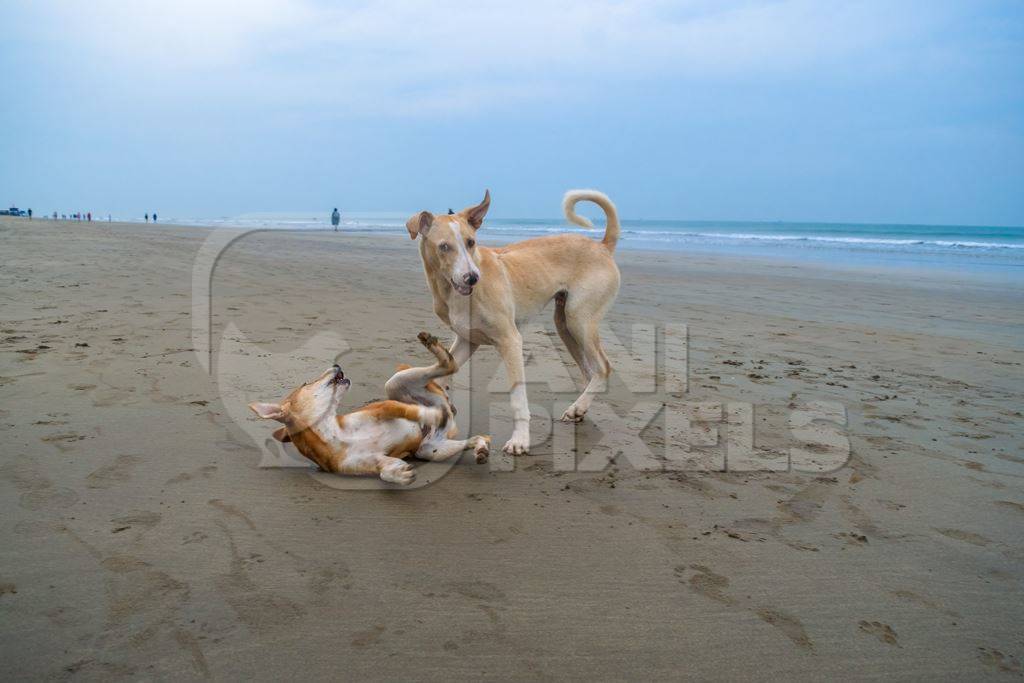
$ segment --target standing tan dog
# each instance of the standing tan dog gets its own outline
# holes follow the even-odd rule
[[[592,229],[592,223],[573,212],[577,201],[591,201],[602,208],[608,221],[604,238],[600,243],[574,233],[531,239],[494,249],[476,245],[476,235],[490,206],[489,190],[480,204],[453,214],[436,216],[424,210],[410,218],[406,225],[412,240],[421,237],[420,252],[436,315],[458,335],[450,351],[459,368],[481,344],[495,345],[504,362],[511,387],[514,430],[503,451],[516,455],[528,452],[530,443],[528,402],[525,383],[522,338],[517,326],[542,309],[550,300],[555,300],[555,323],[560,336],[583,373],[587,387],[562,416],[563,421],[581,421],[595,394],[604,391],[611,368],[600,342],[598,326],[617,294],[621,277],[612,256],[621,230],[615,206],[605,194],[592,190],[571,190],[564,197],[563,207],[566,218],[574,224]]]

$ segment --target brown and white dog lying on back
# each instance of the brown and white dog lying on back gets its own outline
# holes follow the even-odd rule
[[[431,366],[415,368],[403,365],[384,385],[389,400],[373,402],[345,415],[337,415],[341,400],[351,384],[337,364],[316,379],[295,389],[280,404],[255,402],[249,406],[260,418],[277,420],[285,425],[274,432],[274,437],[280,441],[293,443],[298,451],[324,471],[342,474],[375,474],[385,481],[408,486],[414,479],[415,471],[402,459],[411,455],[421,459],[435,461],[443,460],[473,447],[478,464],[488,458],[490,437],[476,436],[463,440],[456,440],[455,412],[446,389],[433,380],[452,375],[457,368],[449,352],[431,335],[421,331],[419,341],[434,354],[438,362]]]

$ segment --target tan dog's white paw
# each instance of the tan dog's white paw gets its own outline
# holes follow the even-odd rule
[[[586,414],[586,410],[580,408],[573,404],[564,412],[561,418],[561,421],[566,422],[581,422]]]
[[[487,462],[489,458],[491,436],[478,436],[474,438],[474,453],[477,464],[482,464]]]
[[[405,486],[411,484],[415,479],[415,471],[407,462],[402,464],[388,467],[381,470],[380,475],[381,479],[388,482]]]
[[[529,453],[529,449],[530,441],[528,433],[524,434],[514,432],[511,438],[507,441],[503,447],[503,451],[507,454],[516,456],[521,455],[525,455]]]

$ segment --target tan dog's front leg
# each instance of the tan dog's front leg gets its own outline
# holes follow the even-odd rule
[[[503,451],[512,455],[521,455],[529,453],[530,439],[530,432],[529,428],[530,414],[527,396],[521,337],[517,329],[503,339],[498,349],[505,365],[510,387],[511,403],[514,424],[512,436],[503,447]]]

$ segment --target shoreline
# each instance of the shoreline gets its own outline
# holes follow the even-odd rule
[[[991,286],[1024,290],[1024,265],[990,264],[916,263],[901,255],[875,255],[876,263],[867,263],[859,254],[845,264],[836,259],[803,254],[775,254],[769,255],[746,253],[740,248],[716,250],[703,248],[690,250],[676,249],[659,250],[643,247],[631,247],[623,238],[615,254],[646,261],[651,258],[679,260],[692,266],[718,260],[725,262],[730,267],[753,267],[763,269],[799,269],[825,277],[833,276],[871,279],[879,277],[894,277],[922,283],[947,284],[954,286]],[[264,227],[242,228],[229,225],[217,226],[170,223],[147,223],[140,221],[92,221],[95,225],[128,230],[138,229],[159,231],[167,229],[204,234],[216,230],[239,230],[249,233],[287,233],[329,236],[336,232],[330,228],[288,228]],[[336,235],[354,240],[388,239],[401,243],[408,241],[408,236],[400,231],[342,229]],[[518,239],[504,239],[502,233],[491,233],[485,237],[482,246],[502,246]],[[73,226],[91,225],[85,221],[41,219],[42,224]],[[600,239],[601,229],[593,230],[594,239]],[[16,220],[29,222],[24,218]]]

